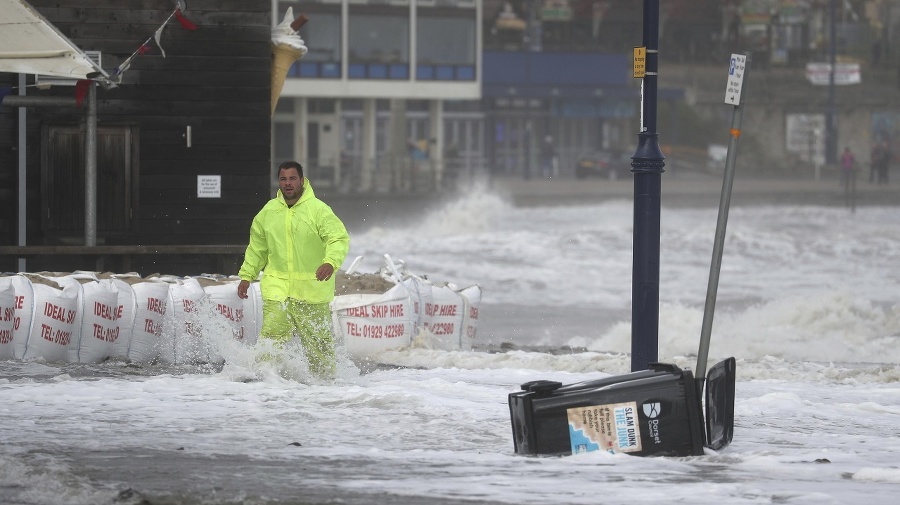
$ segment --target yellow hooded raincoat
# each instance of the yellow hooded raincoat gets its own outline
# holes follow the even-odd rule
[[[239,275],[242,280],[254,281],[263,270],[260,288],[263,299],[282,302],[289,298],[312,304],[327,303],[333,299],[335,290],[335,275],[326,281],[316,281],[315,271],[324,263],[332,264],[336,273],[349,251],[349,236],[343,224],[328,205],[316,198],[309,181],[305,179],[303,193],[295,205],[288,207],[280,190],[275,198],[269,201],[255,217],[251,226],[249,243]]]

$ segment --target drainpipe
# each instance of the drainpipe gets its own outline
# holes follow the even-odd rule
[[[86,246],[95,246],[97,235],[97,147],[96,143],[97,131],[97,118],[96,85],[93,81],[88,86],[85,137],[85,189],[85,217],[85,236],[84,240]]]

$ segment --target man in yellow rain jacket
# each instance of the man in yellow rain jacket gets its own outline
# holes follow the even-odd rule
[[[274,339],[279,346],[284,345],[296,333],[300,338],[312,372],[321,377],[333,377],[336,364],[330,306],[335,290],[334,271],[341,266],[349,250],[349,237],[344,225],[328,205],[317,198],[299,163],[288,160],[279,166],[279,191],[254,218],[251,226],[249,243],[239,275],[238,296],[247,298],[249,285],[263,271],[260,287],[263,300],[263,323],[260,337]]]

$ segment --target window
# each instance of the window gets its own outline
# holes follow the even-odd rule
[[[449,17],[426,16],[423,8],[419,13],[417,27],[417,56],[419,64],[426,64],[475,65],[476,49],[475,17]]]
[[[399,8],[391,8],[381,7],[378,11],[362,6],[353,5],[350,9],[349,24],[349,78],[409,79],[409,11],[407,7]]]
[[[280,23],[288,7],[292,7],[294,15],[299,16],[301,12],[309,16],[310,20],[298,32],[308,49],[307,54],[293,65],[288,75],[292,77],[331,78],[341,78],[341,3],[315,3],[279,2],[276,23]]]
[[[417,12],[417,56],[416,77],[421,80],[475,80],[476,48],[477,41],[475,11],[458,9],[432,9],[420,8]]]
[[[319,13],[315,15],[315,22],[310,22],[303,26],[299,32],[309,50],[303,59],[308,61],[340,63],[340,42],[341,34],[340,13]]]
[[[294,160],[294,124],[286,122],[274,122],[274,135],[273,156],[274,160],[278,160],[276,165],[285,160]]]

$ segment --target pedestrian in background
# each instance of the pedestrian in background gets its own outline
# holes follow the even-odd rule
[[[853,211],[855,211],[856,173],[856,164],[855,157],[849,147],[845,147],[844,151],[841,157],[841,180],[845,196],[845,203]]]
[[[540,161],[543,178],[552,178],[556,173],[555,169],[556,157],[556,151],[554,146],[553,137],[549,135],[545,136],[541,146]]]
[[[870,162],[869,183],[875,183],[878,177],[883,155],[882,144],[877,140],[873,143],[870,155]]]
[[[879,164],[877,168],[877,180],[878,184],[888,184],[888,175],[892,154],[889,143],[885,140],[882,140],[880,147],[880,153]]]

